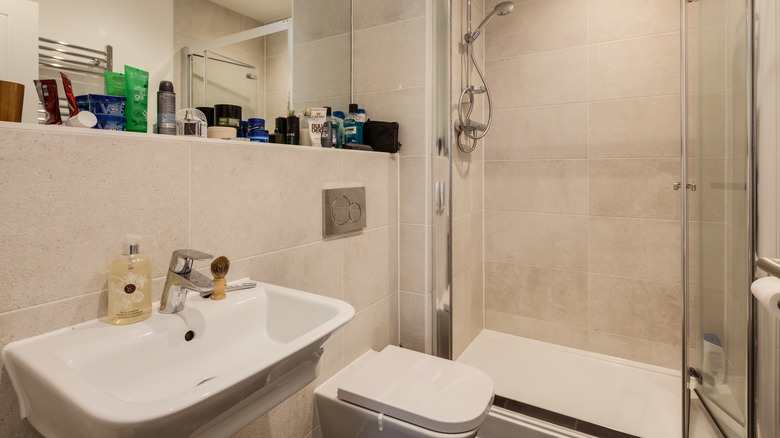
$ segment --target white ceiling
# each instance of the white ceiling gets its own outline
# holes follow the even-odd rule
[[[292,16],[292,0],[211,0],[212,2],[233,10],[264,23],[268,23]]]

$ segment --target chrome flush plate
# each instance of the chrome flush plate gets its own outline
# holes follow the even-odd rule
[[[322,223],[323,237],[329,237],[333,236],[361,230],[366,227],[366,208],[365,187],[350,187],[348,188],[324,189],[322,193]]]

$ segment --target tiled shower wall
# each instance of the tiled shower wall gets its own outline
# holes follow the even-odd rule
[[[140,248],[153,259],[154,299],[159,300],[171,251],[180,248],[192,248],[232,259],[228,280],[246,277],[345,300],[357,310],[353,320],[334,334],[326,350],[320,377],[235,436],[305,437],[317,433],[313,389],[369,349],[398,343],[398,195],[397,191],[398,155],[278,145],[259,145],[226,141],[74,129],[57,126],[23,126],[4,122],[0,124],[0,250],[0,259],[8,268],[0,277],[0,348],[7,343],[106,315],[106,276],[109,262],[121,252],[125,233],[136,232],[144,237]],[[364,231],[341,238],[323,239],[321,233],[321,189],[355,184],[366,186],[368,224]],[[0,368],[0,437],[39,437],[28,422],[20,419],[18,404],[7,372]],[[195,265],[207,271],[207,264]]]
[[[453,237],[452,260],[452,301],[453,357],[457,358],[482,329],[484,322],[484,305],[483,274],[484,268],[483,245],[483,223],[484,211],[483,192],[484,140],[480,141],[472,153],[464,153],[456,145],[457,139],[452,133],[452,233]],[[482,85],[477,73],[466,56],[465,46],[461,46],[467,27],[467,5],[465,0],[456,0],[452,2],[451,39],[451,97],[452,101],[451,116],[453,122],[458,120],[458,102],[461,92],[466,85],[466,75],[470,74],[471,84]],[[483,0],[473,0],[471,6],[472,32],[482,20],[484,5]],[[476,61],[484,72],[485,38],[480,38],[473,44]],[[484,95],[477,95],[471,119],[484,123]],[[473,143],[462,135],[463,147],[468,150]],[[463,111],[467,109],[468,105],[463,105]]]
[[[675,0],[518,0],[511,15],[494,18],[485,34],[485,67],[494,102],[494,124],[484,146],[484,224],[485,328],[673,368],[679,361],[680,327],[680,220],[679,193],[670,188],[679,175],[679,2]],[[498,1],[486,0],[485,11],[491,11]]]
[[[292,70],[294,89],[293,87],[292,107],[297,110],[305,108],[329,106],[335,111],[340,109],[346,113],[350,102],[351,82],[351,65],[350,61],[352,32],[351,13],[352,2],[343,0],[330,1],[312,0],[293,0],[294,23],[293,30],[293,55],[294,65]],[[288,71],[286,64],[284,72]],[[284,92],[287,88],[285,83]]]

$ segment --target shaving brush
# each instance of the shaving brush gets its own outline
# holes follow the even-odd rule
[[[228,258],[224,256],[220,256],[213,260],[211,264],[211,272],[214,278],[214,289],[210,299],[215,300],[220,300],[225,299],[226,295],[225,292],[226,282],[225,277],[227,274],[229,269],[230,263]]]

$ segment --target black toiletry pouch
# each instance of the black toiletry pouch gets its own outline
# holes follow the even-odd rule
[[[374,151],[393,153],[398,152],[402,145],[398,142],[399,124],[396,122],[389,122],[368,120],[363,127],[363,143],[372,147]]]

